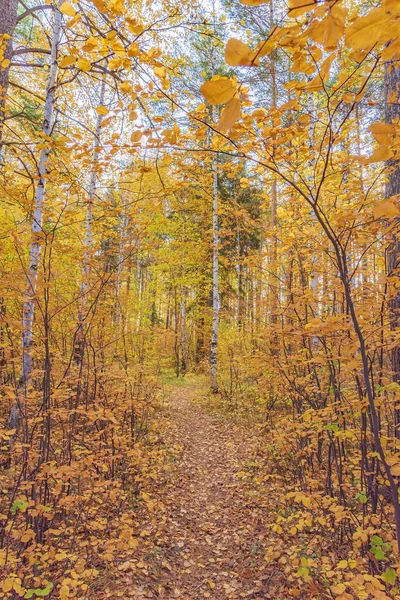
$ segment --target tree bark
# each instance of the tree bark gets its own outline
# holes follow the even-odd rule
[[[186,291],[184,287],[181,292],[181,372],[184,376],[187,370],[187,333],[186,326],[187,328],[186,321]]]
[[[7,66],[2,66],[3,61],[11,61],[13,49],[12,42],[12,38],[17,19],[18,0],[1,0],[0,3],[0,161],[1,163],[2,138],[5,115],[5,108],[9,79],[9,64],[5,63]]]
[[[390,326],[394,336],[399,333],[400,323],[400,238],[398,231],[398,227],[394,227],[391,240],[387,250],[387,273],[389,280],[390,297],[389,298]],[[385,119],[387,123],[392,123],[395,119],[400,120],[400,68],[399,61],[391,61],[385,65]],[[390,160],[387,162],[388,172],[388,181],[386,187],[386,198],[400,194],[400,160]],[[391,365],[393,381],[400,384],[400,344],[395,344],[391,352]],[[400,410],[395,408],[395,436],[400,439]]]
[[[210,372],[211,378],[211,388],[214,393],[218,393],[217,370],[217,357],[218,341],[219,319],[219,246],[218,213],[218,181],[217,164],[215,159],[212,165],[213,189],[213,211],[212,216],[213,248],[212,281],[212,316],[213,314],[210,358],[211,368]],[[214,121],[216,121],[217,113],[215,108],[213,112]]]

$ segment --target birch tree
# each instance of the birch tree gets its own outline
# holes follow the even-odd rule
[[[36,300],[36,296],[42,244],[43,226],[43,213],[46,189],[46,181],[51,145],[47,142],[41,150],[38,163],[38,181],[36,187],[33,208],[33,216],[31,226],[31,240],[29,252],[29,260],[26,275],[26,288],[22,319],[22,363],[21,372],[18,384],[16,400],[12,406],[9,421],[9,428],[18,430],[24,406],[24,399],[31,381],[33,366],[33,330]],[[61,35],[62,16],[59,9],[60,3],[54,8],[54,14],[49,72],[46,90],[43,125],[44,139],[49,142],[52,134],[54,112],[58,70],[58,51]]]

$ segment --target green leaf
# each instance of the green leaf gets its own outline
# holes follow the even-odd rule
[[[385,560],[385,555],[381,547],[379,546],[374,546],[373,548],[372,546],[371,552],[375,557],[378,560]]]
[[[382,538],[376,535],[373,535],[371,538],[371,545],[376,546],[382,546],[384,542],[383,542]]]
[[[12,505],[10,509],[10,511],[12,515],[15,515],[17,510],[19,509],[23,512],[28,506],[28,503],[24,500],[16,500]]]
[[[361,503],[366,504],[368,500],[365,492],[361,492],[356,495],[356,499],[358,499]]]
[[[309,569],[306,567],[302,566],[300,567],[299,567],[297,571],[297,575],[300,576],[307,577],[309,574]]]
[[[386,583],[393,584],[395,581],[397,576],[396,573],[395,569],[389,568],[383,573],[382,577]]]
[[[43,597],[48,596],[54,586],[53,582],[48,582],[48,583],[45,588],[42,589],[38,588],[36,589],[32,588],[28,589],[24,597],[24,598],[28,600],[33,597],[34,593],[36,596]]]
[[[339,429],[339,424],[337,423],[333,423],[326,425],[326,431],[331,431],[336,433]]]

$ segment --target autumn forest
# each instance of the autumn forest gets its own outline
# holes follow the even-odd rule
[[[134,599],[395,600],[400,593],[400,0],[0,0],[0,600],[20,598],[74,600]]]

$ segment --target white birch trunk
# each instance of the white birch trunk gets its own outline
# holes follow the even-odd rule
[[[18,430],[24,405],[22,398],[26,396],[27,388],[30,384],[33,365],[32,347],[33,343],[33,328],[35,308],[35,297],[37,288],[38,274],[42,243],[43,209],[45,196],[47,168],[51,147],[47,145],[41,150],[38,167],[38,182],[36,188],[33,209],[33,218],[31,228],[32,235],[29,256],[29,263],[27,271],[27,281],[22,319],[22,365],[18,388],[16,401],[11,409],[9,420],[9,428]],[[47,139],[51,134],[52,130],[55,96],[57,85],[58,63],[58,49],[61,33],[62,16],[57,6],[54,11],[53,36],[51,46],[51,52],[49,76],[47,84],[43,124],[43,132]]]
[[[211,347],[210,358],[211,368],[210,372],[211,378],[211,388],[214,393],[218,392],[217,373],[217,359],[218,339],[219,317],[219,278],[218,274],[219,266],[219,256],[218,258],[219,246],[218,215],[218,183],[217,162],[215,158],[212,165],[213,181],[213,211],[212,215],[213,229],[213,254],[212,277],[212,307],[213,313],[212,326]],[[213,109],[213,120],[217,120],[216,108]]]

